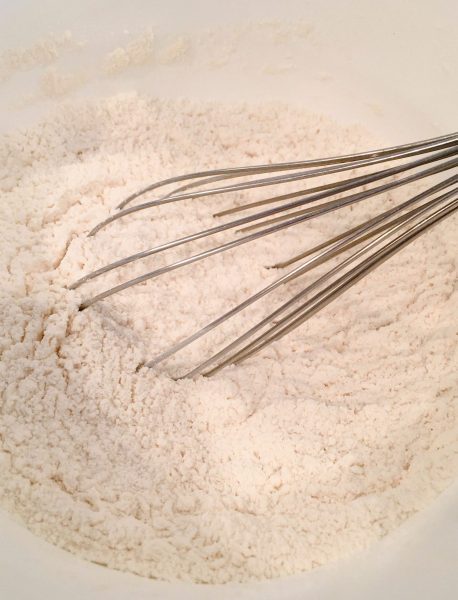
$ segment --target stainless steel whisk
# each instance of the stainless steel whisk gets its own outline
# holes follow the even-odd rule
[[[211,375],[229,364],[238,364],[299,326],[389,258],[436,224],[458,210],[458,132],[418,142],[349,155],[303,161],[217,169],[178,176],[155,183],[126,198],[118,207],[118,211],[95,227],[88,235],[93,235],[111,223],[132,213],[188,199],[194,199],[300,181],[396,161],[395,166],[337,181],[273,196],[218,212],[214,216],[218,218],[253,209],[252,213],[137,253],[102,267],[84,276],[69,287],[73,289],[112,270],[149,256],[226,231],[235,230],[234,239],[141,275],[84,300],[80,306],[81,310],[127,288],[214,255],[402,186],[448,172],[447,177],[437,178],[423,191],[346,231],[275,266],[282,269],[299,261],[297,266],[199,330],[141,366],[152,367],[171,356],[271,292],[328,260],[358,246],[356,250],[249,329],[189,372],[183,377],[191,377],[198,374]],[[179,186],[158,198],[130,206],[131,202],[146,194],[174,184]],[[240,183],[229,180],[244,178]]]

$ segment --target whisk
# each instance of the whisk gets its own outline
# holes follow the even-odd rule
[[[458,210],[458,132],[422,141],[354,154],[320,159],[209,170],[174,177],[154,183],[128,197],[117,207],[117,211],[89,232],[91,237],[110,224],[130,214],[177,202],[297,182],[351,171],[351,177],[240,204],[216,213],[214,218],[222,218],[246,211],[250,213],[168,242],[142,251],[104,266],[84,276],[69,287],[74,289],[112,270],[152,255],[230,230],[235,234],[233,239],[133,278],[86,299],[79,305],[82,310],[128,288],[223,252],[400,187],[425,179],[429,185],[425,190],[324,242],[274,266],[281,270],[295,263],[299,264],[213,321],[140,366],[154,367],[270,293],[332,258],[345,254],[337,264],[267,315],[260,321],[183,376],[212,375],[229,364],[238,364],[298,327],[368,274],[437,223]],[[148,193],[160,191],[161,195],[154,199],[131,205],[136,200]],[[394,166],[367,172],[368,167],[394,161]],[[355,170],[364,168],[364,174],[355,174]],[[167,193],[161,193],[166,186],[172,186]],[[357,247],[349,256],[347,251]]]

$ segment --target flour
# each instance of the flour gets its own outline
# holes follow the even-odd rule
[[[6,80],[18,72],[28,70],[38,66],[47,66],[57,61],[64,54],[79,49],[84,46],[83,42],[75,40],[70,31],[65,31],[59,35],[50,34],[38,40],[30,46],[8,49],[0,53],[0,81]]]
[[[84,72],[79,72],[69,73],[68,71],[64,72],[60,72],[55,68],[50,67],[41,76],[39,80],[39,88],[40,92],[38,96],[46,98],[58,98],[79,88],[86,82],[86,76]]]
[[[158,55],[158,62],[162,65],[170,65],[180,63],[189,56],[191,45],[188,37],[182,36],[177,36],[168,42],[160,51]]]
[[[154,35],[151,30],[147,30],[133,39],[127,45],[118,47],[111,51],[105,56],[103,69],[106,74],[113,76],[123,72],[132,67],[145,65],[151,61],[153,57],[154,43]]]
[[[288,72],[299,69],[301,62],[298,57],[302,48],[315,45],[314,28],[310,23],[300,19],[289,21],[265,20],[198,29],[194,33],[166,34],[151,22],[140,29],[112,32],[97,38],[97,44],[80,40],[69,30],[40,37],[28,46],[12,48],[0,52],[0,85],[19,76],[23,85],[14,86],[1,97],[7,110],[19,110],[50,101],[61,102],[62,98],[96,85],[102,80],[114,78],[120,81],[121,75],[137,73],[156,90],[157,82],[162,74],[186,67],[192,70],[204,66],[214,69],[234,68],[239,71],[256,75],[260,72],[271,77],[282,77]],[[79,67],[76,71],[72,63],[77,55]],[[124,41],[113,46],[112,40],[120,38]],[[253,44],[260,50],[254,55],[251,51]],[[176,71],[174,77],[182,78],[182,73]],[[321,81],[321,76],[311,76]],[[326,80],[334,78],[326,74]],[[102,53],[101,46],[107,46]]]
[[[155,371],[136,367],[278,276],[268,265],[291,256],[392,202],[383,198],[301,226],[133,288],[81,312],[76,309],[84,296],[190,252],[186,248],[124,268],[75,293],[65,286],[99,265],[214,223],[212,212],[231,203],[225,198],[190,201],[130,216],[88,239],[86,233],[130,193],[155,180],[196,169],[336,154],[373,146],[375,142],[359,127],[345,128],[323,118],[276,105],[232,106],[164,102],[130,95],[102,101],[65,106],[36,128],[7,136],[0,147],[1,389],[0,452],[0,503],[38,535],[86,559],[151,577],[213,583],[268,578],[308,570],[369,546],[433,500],[458,474],[456,294],[457,220],[452,217],[411,245],[302,327],[237,368],[229,368],[210,379],[174,381],[170,376],[193,365],[263,314],[294,287],[253,308]],[[397,190],[396,199],[409,191]]]

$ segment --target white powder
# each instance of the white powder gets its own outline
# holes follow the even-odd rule
[[[154,43],[154,35],[151,30],[147,30],[130,41],[124,46],[118,47],[107,54],[104,59],[103,71],[108,75],[117,75],[134,66],[141,66],[151,62],[153,57]]]
[[[184,249],[131,266],[78,293],[66,291],[65,285],[101,264],[214,223],[211,215],[216,206],[229,206],[229,198],[191,201],[133,215],[88,239],[85,234],[131,192],[157,179],[196,169],[334,154],[370,147],[374,142],[359,128],[344,128],[320,117],[279,106],[231,106],[161,102],[129,95],[93,104],[64,107],[37,128],[7,136],[0,148],[1,387],[0,454],[0,502],[35,533],[87,559],[151,577],[209,582],[267,578],[307,570],[368,546],[435,498],[458,473],[456,293],[457,219],[449,219],[406,249],[298,330],[237,368],[226,369],[212,379],[174,381],[170,375],[191,366],[268,309],[264,302],[161,368],[136,372],[136,366],[278,276],[265,266],[297,253],[392,201],[380,198],[352,210],[318,220],[133,288],[81,313],[76,308],[82,296],[190,252]]]
[[[86,82],[87,76],[84,72],[68,72],[68,70],[61,72],[54,67],[50,67],[42,74],[39,80],[39,88],[40,92],[37,97],[54,98],[58,98],[79,88]]]
[[[158,63],[164,65],[171,65],[183,62],[184,59],[189,56],[190,50],[190,42],[188,37],[182,36],[177,36],[164,45],[158,54]]]
[[[305,48],[316,43],[313,25],[301,19],[292,21],[261,20],[195,30],[191,33],[175,35],[165,33],[152,24],[135,31],[112,32],[113,36],[126,40],[100,55],[99,37],[97,44],[79,40],[69,30],[56,34],[50,34],[36,40],[28,46],[7,49],[0,53],[0,85],[22,72],[21,81],[27,83],[28,91],[24,93],[22,84],[7,92],[5,106],[10,110],[18,110],[51,100],[58,102],[75,91],[98,83],[101,75],[111,79],[138,70],[146,81],[155,82],[159,69],[172,71],[185,65],[191,69],[206,66],[215,69],[233,68],[246,73],[252,72],[256,76],[260,72],[271,77],[283,77],[286,73],[299,68],[301,63],[298,57]],[[63,59],[80,52],[78,63],[85,66],[75,70]],[[251,53],[253,45],[260,51],[256,54]],[[333,79],[327,76],[318,76],[318,80]],[[82,54],[82,49],[86,49],[86,59]]]
[[[21,47],[12,49],[8,49],[0,53],[0,81],[5,80],[18,72],[31,69],[35,67],[48,65],[57,61],[66,52],[81,48],[84,44],[80,41],[76,41],[70,31],[66,31],[59,35],[50,34],[38,40],[29,47]]]

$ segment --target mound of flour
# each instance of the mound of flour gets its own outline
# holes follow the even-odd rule
[[[86,233],[130,193],[157,179],[196,169],[343,153],[375,145],[367,134],[294,109],[275,106],[231,106],[165,102],[131,95],[65,107],[34,128],[5,137],[0,148],[0,304],[1,400],[0,431],[0,505],[18,517],[36,534],[86,559],[155,578],[211,582],[245,581],[295,573],[318,566],[370,545],[434,499],[458,473],[458,430],[456,314],[457,219],[448,219],[391,260],[302,327],[242,365],[227,369],[210,379],[173,381],[172,375],[194,365],[312,276],[275,295],[154,371],[136,367],[278,276],[268,265],[291,256],[356,222],[392,200],[387,197],[301,226],[130,289],[79,313],[77,306],[83,297],[191,252],[185,248],[132,265],[73,292],[65,286],[105,262],[210,225],[215,207],[230,205],[229,197],[190,201],[130,216],[88,239]]]

